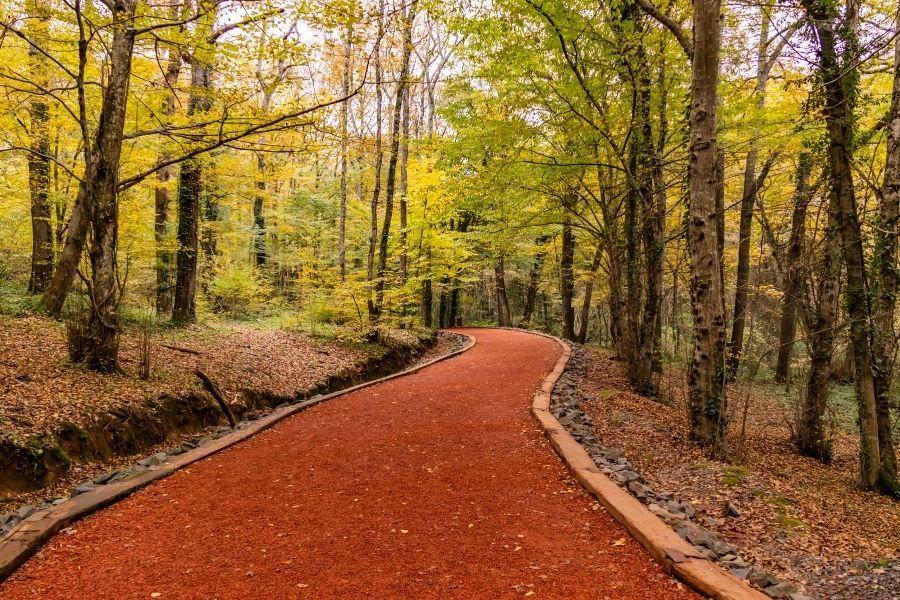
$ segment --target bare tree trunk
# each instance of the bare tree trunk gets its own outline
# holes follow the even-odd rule
[[[394,100],[391,146],[389,156],[385,195],[385,213],[380,238],[377,275],[375,293],[374,316],[379,317],[383,308],[388,249],[395,191],[397,166],[400,146],[402,111],[407,88],[409,84],[409,69],[412,50],[412,32],[416,11],[417,0],[412,0],[407,10],[404,28],[404,34],[402,56],[398,84]]]
[[[179,221],[177,231],[178,249],[176,255],[176,281],[172,319],[177,324],[193,323],[196,319],[196,296],[198,272],[200,211],[201,199],[204,193],[203,168],[201,162],[196,159],[190,159],[180,164],[178,195]],[[188,116],[201,116],[211,109],[211,87],[212,63],[202,62],[200,57],[194,56],[191,61],[191,82],[192,88],[188,103]],[[204,53],[206,61],[212,61],[213,52]]]
[[[342,283],[346,278],[346,230],[348,183],[349,142],[348,135],[348,120],[349,100],[345,100],[340,107],[341,149],[340,206],[338,234],[339,242],[339,273]],[[353,29],[352,22],[348,21],[346,27],[344,45],[344,61],[342,79],[342,96],[346,98],[349,94],[350,86],[350,69]]]
[[[900,217],[900,40],[895,40],[894,74],[891,105],[888,117],[887,157],[879,207],[879,225],[876,229],[876,261],[877,267],[876,294],[877,308],[874,320],[875,385],[877,396],[878,435],[881,461],[880,486],[900,496],[900,483],[897,476],[897,459],[893,439],[893,423],[891,412],[891,390],[893,379],[894,362],[897,352],[897,340],[894,328],[894,317],[898,287],[897,255],[898,239],[898,221]],[[900,24],[900,8],[898,8],[897,23]]]
[[[580,314],[579,328],[576,337],[576,341],[583,344],[587,341],[589,326],[590,312],[593,290],[597,271],[599,269],[603,254],[603,246],[601,242],[597,247],[590,267],[588,280],[586,281],[583,301]]]
[[[404,90],[405,97],[403,105],[399,163],[400,178],[399,187],[399,202],[400,230],[399,234],[400,250],[400,279],[401,285],[406,283],[408,272],[407,224],[408,217],[407,213],[408,209],[407,195],[408,181],[409,140],[410,132],[410,96],[409,83]]]
[[[83,341],[84,360],[89,369],[104,372],[118,371],[117,363],[119,320],[117,312],[120,290],[117,271],[117,251],[118,207],[117,198],[118,174],[123,138],[132,56],[135,34],[133,27],[134,3],[120,0],[113,5],[114,33],[109,52],[110,68],[93,150],[94,156],[90,162],[95,167],[91,186],[91,227],[93,232],[90,249],[91,277],[90,293],[91,311],[87,329],[87,339]]]
[[[574,272],[573,268],[575,245],[575,240],[568,212],[567,210],[563,222],[560,265],[560,291],[562,307],[562,335],[566,340],[576,341],[574,327],[575,314],[573,305],[574,293]]]
[[[422,312],[423,324],[425,328],[431,328],[433,324],[433,298],[432,283],[431,279],[425,279],[422,283]]]
[[[689,400],[692,439],[718,454],[724,454],[726,447],[727,415],[724,366],[725,332],[724,292],[721,272],[720,239],[720,224],[723,216],[717,209],[717,149],[716,136],[717,90],[721,26],[719,0],[695,0],[693,4],[694,41],[692,67],[692,94],[691,98],[689,179],[690,193],[688,231],[691,265],[691,300],[694,319],[695,344],[689,376]]]
[[[49,106],[42,93],[34,94],[29,104],[30,136],[30,152],[28,156],[29,185],[31,209],[32,246],[31,269],[28,290],[32,293],[42,293],[47,289],[53,274],[54,243],[49,199],[51,146],[49,131]],[[48,33],[49,13],[43,0],[30,0],[26,3],[29,35],[40,39]],[[45,88],[49,78],[50,66],[41,52],[34,47],[30,47],[28,69],[30,79]]]
[[[731,339],[728,347],[727,370],[727,378],[732,381],[736,376],[740,365],[746,317],[749,288],[750,260],[750,248],[754,208],[758,192],[756,184],[756,166],[759,148],[759,140],[755,137],[751,140],[745,164],[740,215],[738,259]],[[767,48],[769,43],[770,5],[761,6],[761,26],[757,54],[757,79],[754,93],[757,112],[761,113],[765,105],[766,84],[768,79],[767,56]]]
[[[784,292],[780,325],[779,343],[775,379],[779,382],[785,382],[788,377],[790,362],[796,331],[798,310],[805,285],[806,276],[801,263],[805,237],[805,225],[807,210],[811,197],[808,180],[812,166],[812,156],[804,151],[799,157],[790,236],[785,264],[785,271],[783,288]]]
[[[384,33],[384,0],[379,0],[378,31],[374,54],[375,72],[376,121],[374,179],[373,190],[370,208],[370,230],[367,261],[367,279],[371,286],[375,286],[375,255],[378,236],[378,207],[380,199],[381,188],[383,156],[382,147],[383,142],[382,137],[382,80],[381,43]],[[372,293],[370,293],[367,304],[370,319],[374,321],[378,318],[377,308]]]
[[[255,265],[260,268],[265,266],[268,260],[268,254],[266,240],[266,228],[264,208],[264,199],[267,187],[266,177],[267,173],[267,166],[264,154],[260,153],[257,156],[257,176],[256,187],[257,193],[254,199],[252,215],[253,217],[253,252]]]
[[[831,366],[834,348],[835,326],[839,308],[841,264],[840,233],[835,196],[830,194],[828,213],[828,223],[823,241],[824,249],[816,298],[816,304],[807,324],[810,353],[810,367],[805,393],[802,398],[797,435],[797,446],[801,453],[826,463],[830,462],[832,457],[831,441],[828,437],[824,418],[831,381]]]
[[[835,24],[838,19],[836,6],[816,0],[804,0],[803,4],[814,26],[818,40],[819,65],[825,93],[823,110],[829,141],[828,151],[832,190],[836,204],[846,271],[845,301],[849,320],[850,337],[853,353],[859,404],[861,486],[869,490],[878,487],[881,463],[878,433],[877,404],[873,371],[870,311],[862,238],[854,190],[850,153],[851,143],[851,112],[852,98],[855,92],[850,76],[855,66],[846,69],[838,62]],[[853,39],[847,39],[848,47],[853,45]]]
[[[170,198],[168,183],[171,179],[173,167],[169,166],[159,170],[157,174],[157,185],[155,189],[155,223],[154,232],[156,267],[156,288],[155,307],[158,315],[171,314],[173,307],[173,277],[174,257],[170,247],[170,220],[169,216]],[[166,88],[165,94],[159,111],[164,119],[171,117],[175,109],[175,96],[174,87],[179,78],[183,59],[182,53],[175,44],[168,48],[168,59],[163,82]],[[176,18],[179,12],[177,3],[173,3],[171,11]],[[159,157],[161,163],[169,157],[164,154]]]
[[[511,327],[511,322],[510,309],[506,289],[504,257],[501,254],[495,266],[496,288],[498,323],[500,327]]]
[[[535,304],[542,268],[546,254],[546,245],[550,238],[550,236],[543,235],[537,239],[538,250],[535,254],[529,276],[529,283],[526,291],[522,321],[522,325],[530,323],[535,308]]]

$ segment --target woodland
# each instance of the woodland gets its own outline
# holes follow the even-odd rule
[[[69,368],[121,377],[120,347],[152,331],[178,331],[217,320],[305,327],[371,340],[389,329],[422,330],[478,325],[536,329],[597,347],[623,365],[633,391],[663,404],[680,404],[691,443],[709,457],[739,462],[731,433],[746,423],[748,402],[737,390],[754,382],[773,383],[788,413],[791,451],[828,466],[834,458],[838,397],[849,396],[858,463],[855,486],[890,504],[900,497],[897,456],[900,428],[897,382],[898,223],[900,211],[900,5],[873,0],[615,0],[604,2],[541,0],[298,0],[3,0],[0,51],[0,329],[26,318],[64,323]],[[673,398],[664,380],[684,381],[684,399]],[[29,352],[41,353],[41,337],[34,336]]]

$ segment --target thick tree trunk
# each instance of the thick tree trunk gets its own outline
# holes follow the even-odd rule
[[[200,196],[202,188],[202,168],[197,161],[189,160],[181,164],[178,191],[178,208],[179,218],[177,230],[178,249],[176,257],[176,281],[172,319],[177,324],[193,323],[196,319],[196,295],[199,247]]]
[[[750,250],[754,207],[757,201],[756,168],[759,145],[758,137],[752,137],[746,160],[743,181],[743,190],[740,211],[738,259],[731,337],[728,347],[727,369],[727,379],[732,380],[736,377],[741,360],[749,290],[750,260]],[[766,84],[768,79],[767,56],[767,49],[769,42],[770,6],[765,5],[761,7],[761,27],[757,50],[756,83],[754,92],[757,114],[761,113],[765,105]]]
[[[860,432],[860,481],[863,488],[870,489],[878,486],[881,463],[878,433],[877,404],[873,368],[870,313],[867,278],[862,239],[854,189],[850,152],[851,146],[851,103],[855,92],[849,76],[853,68],[847,70],[838,62],[835,23],[838,18],[835,6],[816,0],[804,0],[803,4],[815,28],[818,40],[819,66],[825,92],[823,111],[829,140],[828,154],[832,189],[836,205],[846,272],[845,297],[857,384]]]
[[[888,116],[887,157],[879,207],[879,225],[876,231],[876,259],[877,269],[876,294],[877,308],[874,320],[875,383],[877,398],[878,437],[880,450],[881,468],[879,478],[881,487],[900,496],[900,485],[897,474],[897,459],[893,439],[893,421],[891,411],[891,389],[893,380],[894,362],[897,351],[897,340],[894,328],[894,317],[898,287],[897,253],[898,241],[898,222],[900,218],[900,39],[895,44],[895,60],[891,107]],[[900,25],[900,8],[896,22]]]
[[[500,327],[511,327],[511,318],[509,304],[506,290],[505,269],[504,258],[501,254],[495,266],[497,308],[498,316],[498,323]]]
[[[785,263],[782,308],[777,362],[775,376],[777,382],[787,382],[791,357],[796,331],[798,311],[806,284],[806,275],[802,266],[802,260],[805,235],[805,224],[808,206],[811,198],[808,180],[812,166],[812,159],[810,153],[802,152],[799,158],[794,196],[794,204],[788,248]]]
[[[560,271],[560,291],[562,307],[562,335],[566,340],[576,341],[575,328],[575,313],[573,305],[574,295],[574,272],[573,268],[575,247],[575,240],[568,213],[565,214],[563,222],[561,246]]]
[[[31,209],[32,245],[31,268],[28,290],[32,293],[42,293],[47,289],[53,274],[54,242],[49,199],[51,147],[49,129],[49,106],[43,94],[37,93],[32,98],[29,105],[30,135],[30,152],[28,157],[29,186]],[[41,0],[30,0],[26,3],[29,35],[40,39],[48,32],[49,14],[47,8]],[[43,54],[34,47],[29,47],[29,77],[44,88],[50,76],[50,66]]]
[[[831,440],[827,435],[825,413],[831,381],[831,365],[834,348],[835,326],[839,308],[841,264],[840,233],[835,197],[832,193],[828,210],[828,223],[823,241],[824,249],[816,297],[816,304],[809,317],[807,325],[810,351],[810,368],[805,393],[802,398],[797,435],[797,446],[801,453],[826,463],[830,462],[832,455]]]
[[[178,199],[178,211],[179,219],[177,231],[176,276],[172,321],[181,325],[196,321],[196,297],[198,274],[200,211],[201,200],[206,196],[207,202],[207,219],[214,208],[208,194],[204,194],[204,177],[202,163],[196,159],[191,159],[180,164]],[[190,61],[191,71],[191,90],[188,100],[188,117],[203,117],[212,107],[211,97],[214,48],[210,47],[194,48]],[[207,260],[211,260],[215,252],[215,240],[208,226],[203,244]],[[215,19],[215,10],[210,10],[202,24],[204,30],[211,30]]]
[[[577,342],[584,344],[587,340],[589,327],[590,313],[593,291],[597,271],[599,269],[603,254],[603,245],[599,243],[591,263],[588,280],[586,281],[583,301],[580,313],[579,328],[576,337]]]
[[[109,52],[109,73],[91,163],[95,167],[91,184],[91,227],[93,232],[90,249],[91,279],[91,313],[83,346],[85,363],[90,369],[102,372],[112,372],[118,370],[117,362],[119,323],[117,311],[120,291],[117,273],[117,251],[118,207],[117,198],[118,174],[123,138],[133,48],[135,36],[132,19],[135,6],[128,0],[114,3],[114,32]]]
[[[694,322],[695,344],[689,376],[689,401],[692,439],[717,454],[724,454],[726,447],[727,415],[724,362],[725,338],[725,313],[720,250],[720,223],[724,216],[717,210],[717,154],[716,132],[717,90],[721,26],[719,0],[694,0],[694,44],[692,66],[692,88],[690,120],[690,132],[688,237],[691,262],[691,299]]]
[[[412,50],[412,32],[415,15],[417,0],[412,0],[407,10],[405,21],[401,64],[397,88],[395,93],[391,136],[392,134],[385,190],[385,211],[383,224],[380,235],[377,275],[376,279],[374,313],[376,317],[380,316],[383,309],[384,295],[386,284],[388,248],[393,211],[393,204],[395,193],[396,179],[401,138],[401,126],[403,107],[407,89],[409,85],[409,69]]]

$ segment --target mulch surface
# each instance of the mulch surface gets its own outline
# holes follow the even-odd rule
[[[163,480],[65,531],[0,587],[1,598],[106,598],[512,598],[521,597],[620,599],[698,598],[667,576],[570,477],[530,416],[531,397],[560,355],[555,341],[511,331],[473,330],[479,342],[471,351],[410,376],[389,381],[314,407],[260,435]]]

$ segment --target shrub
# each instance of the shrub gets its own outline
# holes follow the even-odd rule
[[[216,276],[209,289],[209,298],[212,308],[216,312],[226,312],[238,315],[245,315],[253,312],[261,307],[269,295],[269,289],[261,280],[253,268],[240,266],[231,266],[220,271]]]

